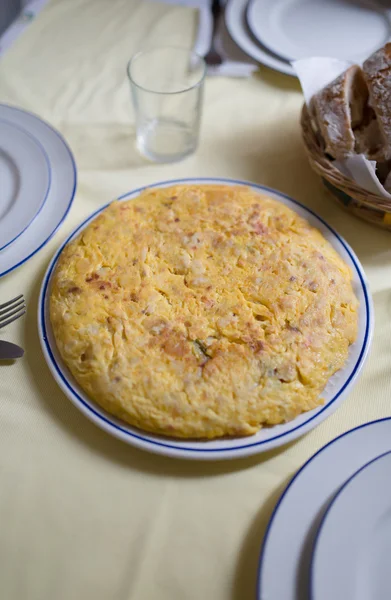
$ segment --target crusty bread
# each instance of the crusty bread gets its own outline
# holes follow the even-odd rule
[[[352,66],[313,97],[310,104],[311,124],[324,152],[338,160],[343,160],[355,154],[362,154],[368,159],[376,162],[376,174],[387,191],[391,193],[391,41],[370,56],[364,63],[362,68],[356,65]]]
[[[362,123],[364,115],[364,111],[368,98],[368,92],[362,72],[359,66],[353,65],[312,98],[310,109],[317,122],[325,143],[325,151],[337,159],[343,159],[354,153],[356,142],[353,129]]]
[[[364,112],[362,121],[354,130],[354,135],[356,140],[355,147],[355,152],[358,154],[363,154],[370,160],[384,161],[383,148],[383,139],[380,131],[379,124],[374,111],[368,104],[364,109]]]
[[[364,76],[369,92],[369,102],[375,112],[381,138],[381,154],[380,159],[385,160],[391,158],[391,43],[387,43],[384,47],[374,53],[364,62],[363,67]]]

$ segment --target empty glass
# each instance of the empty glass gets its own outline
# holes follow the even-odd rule
[[[130,61],[127,69],[130,82],[136,122],[137,146],[141,154],[156,162],[173,162],[193,153],[197,148],[202,107],[203,85],[206,68],[203,59],[190,50],[177,47],[161,47],[139,52]]]

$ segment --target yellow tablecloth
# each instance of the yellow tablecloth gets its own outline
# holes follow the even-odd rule
[[[57,0],[50,3],[0,62],[0,100],[38,113],[66,136],[77,158],[79,181],[74,207],[53,240],[30,261],[0,281],[0,297],[3,301],[23,291],[28,301],[28,317],[11,325],[0,335],[25,346],[26,357],[12,365],[0,365],[0,597],[5,600],[245,600],[254,598],[258,553],[267,520],[280,491],[294,472],[321,446],[344,431],[360,423],[391,414],[390,379],[391,299],[391,235],[348,216],[332,201],[307,163],[300,136],[299,115],[303,95],[294,79],[263,69],[249,80],[215,78],[207,81],[200,148],[193,157],[174,165],[152,165],[141,159],[134,150],[131,109],[125,71],[127,61],[136,48],[150,40],[192,44],[197,18],[194,10],[136,0]],[[372,353],[356,388],[332,417],[300,440],[276,451],[239,461],[208,464],[165,459],[133,449],[92,425],[64,396],[52,378],[41,352],[37,331],[37,298],[43,274],[52,254],[71,229],[97,207],[124,192],[146,183],[186,176],[224,176],[246,179],[276,187],[316,210],[349,241],[363,263],[372,289],[377,318]]]

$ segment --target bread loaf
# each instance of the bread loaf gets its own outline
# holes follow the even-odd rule
[[[380,139],[379,144],[381,148],[380,154],[377,158],[383,160],[388,160],[391,156],[391,43],[387,43],[385,46],[370,56],[363,64],[363,71],[365,80],[368,87],[369,95],[369,102],[376,116]]]
[[[312,127],[322,150],[335,159],[343,160],[355,154],[363,154],[368,159],[376,162],[376,174],[381,184],[391,193],[391,41],[370,56],[364,63],[362,69],[357,65],[353,65],[313,97],[309,107]]]
[[[368,104],[364,109],[364,112],[362,122],[354,129],[355,143],[355,152],[358,154],[363,154],[370,160],[381,161],[385,160],[383,149],[383,139],[380,131],[379,124],[374,111]]]
[[[355,152],[356,141],[353,129],[362,124],[364,117],[364,112],[368,98],[368,91],[360,66],[353,65],[312,98],[310,109],[317,122],[325,143],[325,151],[335,158],[342,160]]]

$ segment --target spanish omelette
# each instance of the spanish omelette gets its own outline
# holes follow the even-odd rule
[[[205,185],[183,185],[143,191],[135,200],[114,202],[64,248],[54,273],[50,297],[50,316],[56,344],[68,368],[85,392],[109,413],[141,429],[168,436],[190,438],[252,435],[262,427],[285,422],[321,404],[321,393],[329,378],[343,366],[357,334],[358,303],[353,291],[351,271],[319,231],[283,204],[242,186]]]

